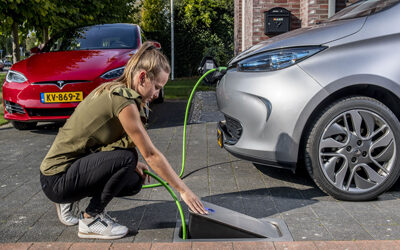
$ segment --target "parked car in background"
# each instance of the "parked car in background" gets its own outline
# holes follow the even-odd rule
[[[105,24],[85,27],[63,32],[52,37],[42,50],[35,48],[31,49],[32,56],[20,62],[13,64],[7,75],[3,86],[4,118],[11,121],[14,127],[18,129],[30,129],[35,127],[37,122],[65,120],[71,115],[77,105],[94,89],[102,83],[116,79],[122,74],[126,63],[142,44],[140,26],[131,24]]]
[[[0,59],[0,71],[2,71],[5,66],[4,62]]]
[[[8,60],[4,60],[4,67],[11,67],[12,66],[12,62]]]
[[[226,120],[219,123],[219,142],[226,150],[240,158],[266,165],[295,169],[299,165],[305,165],[311,177],[320,188],[335,198],[345,200],[366,200],[373,199],[388,189],[397,181],[400,174],[400,70],[400,25],[400,7],[399,0],[363,0],[356,3],[342,10],[325,22],[317,25],[292,31],[260,43],[241,53],[230,62],[227,72],[217,86],[217,103]]]

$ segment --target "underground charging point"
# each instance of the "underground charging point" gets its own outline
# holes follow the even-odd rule
[[[190,213],[188,222],[186,223],[188,231],[187,234],[188,235],[187,239],[191,241],[206,241],[210,239],[224,241],[228,240],[249,241],[294,241],[286,225],[283,220],[266,218],[262,219],[259,219],[222,207],[206,202],[202,202],[210,214],[204,215],[194,213],[189,210]],[[182,241],[182,231],[181,222],[178,221],[174,236],[174,242]]]

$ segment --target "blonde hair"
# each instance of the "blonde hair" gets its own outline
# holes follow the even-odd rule
[[[150,41],[146,41],[133,56],[129,60],[126,65],[123,73],[120,77],[113,81],[104,83],[95,89],[93,98],[97,97],[105,90],[110,91],[110,95],[113,90],[118,87],[124,86],[137,91],[134,86],[133,78],[137,72],[141,70],[145,70],[148,78],[152,81],[163,71],[170,74],[170,67],[169,62],[165,55],[157,48],[155,47],[154,43]]]

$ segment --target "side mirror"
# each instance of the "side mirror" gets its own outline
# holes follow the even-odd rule
[[[38,47],[35,47],[31,48],[30,52],[31,54],[35,54],[40,53],[40,49]]]
[[[218,65],[213,57],[209,56],[205,56],[202,60],[202,61],[198,69],[198,73],[201,75],[205,74],[208,71],[215,68],[218,68]],[[206,76],[203,80],[207,85],[211,85],[216,83],[216,79],[214,77],[216,73],[215,71]]]

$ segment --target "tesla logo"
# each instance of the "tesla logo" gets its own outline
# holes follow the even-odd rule
[[[57,81],[57,84],[59,88],[62,88],[65,83],[64,81]]]

